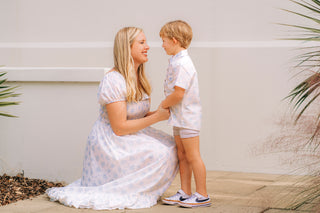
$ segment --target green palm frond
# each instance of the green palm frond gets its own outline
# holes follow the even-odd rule
[[[320,34],[320,29],[316,28],[308,27],[297,25],[284,24],[280,24],[280,25],[285,26],[297,28],[302,30],[306,30],[310,32],[315,33],[314,35],[318,34],[319,32]],[[293,38],[291,39],[302,40],[308,39],[308,41],[313,39],[312,37],[310,38]],[[285,38],[287,39],[285,40],[289,39],[291,38]],[[316,39],[318,38],[313,38]]]
[[[295,110],[298,110],[307,100],[307,102],[302,108],[298,114],[296,118],[296,122],[298,121],[301,116],[310,105],[314,101],[319,97],[320,93],[319,88],[320,90],[320,73],[316,73],[306,79],[296,86],[289,94],[286,98],[289,98],[291,103],[293,104]],[[310,100],[307,99],[309,98]]]
[[[312,47],[309,52],[308,48],[303,49],[308,52],[302,54],[297,57],[298,63],[295,67],[302,68],[307,68],[310,70],[317,70],[312,72],[308,77],[297,85],[289,94],[285,99],[289,99],[295,110],[300,110],[296,118],[297,122],[299,119],[306,110],[320,95],[320,46],[316,47]],[[313,41],[317,42],[320,41],[320,19],[317,17],[320,17],[320,0],[312,0],[308,1],[304,0],[299,1],[293,0],[289,0],[292,2],[300,6],[308,11],[308,15],[302,14],[302,13],[284,9],[284,11],[288,12],[301,17],[307,20],[313,21],[316,25],[315,27],[303,26],[299,25],[287,24],[281,24],[281,25],[301,30],[302,32],[299,37],[289,38],[284,38],[287,40]]]
[[[306,112],[308,108],[316,102],[319,102],[320,92],[320,45],[315,45],[312,43],[312,46],[299,49],[304,52],[296,57],[297,62],[295,68],[301,69],[299,74],[304,74],[306,77],[295,87],[291,90],[285,99],[288,99],[296,113],[295,122],[296,124]],[[285,38],[285,40],[294,40],[308,42],[320,42],[320,0],[289,0],[298,5],[303,9],[307,11],[306,15],[300,12],[296,12],[288,10],[283,10],[289,13],[293,14],[313,23],[313,26],[306,26],[290,24],[280,24],[283,26],[289,27],[297,30],[299,32],[290,38]],[[290,209],[297,209],[300,207],[310,203],[314,200],[320,198],[320,186],[319,182],[314,182],[308,187],[301,194],[294,204],[292,205]],[[320,140],[319,142],[320,130],[320,113],[318,113],[313,120],[314,124],[311,128],[310,137],[306,142],[304,148],[309,148],[311,153],[315,155],[319,154]],[[320,164],[319,159],[314,164]]]
[[[21,94],[15,93],[15,90],[19,87],[17,86],[13,86],[5,85],[7,79],[0,79],[0,107],[15,105],[17,105],[21,102],[13,101],[6,101],[6,99],[18,97]],[[15,116],[5,112],[0,111],[0,116],[11,117],[17,117]],[[7,72],[0,72],[0,77],[4,77],[6,73]]]
[[[16,117],[16,116],[6,113],[0,112],[0,116],[11,117]]]
[[[318,5],[319,7],[320,5],[320,1],[318,0],[311,0]]]

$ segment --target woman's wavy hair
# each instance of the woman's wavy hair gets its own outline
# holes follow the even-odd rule
[[[141,64],[138,68],[137,75],[135,74],[134,65],[134,61],[131,55],[131,48],[134,41],[138,34],[144,30],[134,27],[125,27],[118,31],[115,37],[114,44],[113,55],[114,53],[114,66],[116,70],[122,74],[126,81],[127,97],[127,102],[137,102],[142,100],[144,94],[151,95],[151,86],[146,76],[144,69],[144,64]]]

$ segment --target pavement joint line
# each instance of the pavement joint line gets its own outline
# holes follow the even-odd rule
[[[261,187],[256,190],[257,191],[261,190],[267,187],[267,185],[266,187],[265,185]]]

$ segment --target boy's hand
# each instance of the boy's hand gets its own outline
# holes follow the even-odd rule
[[[156,112],[155,112],[159,117],[160,120],[163,121],[161,120],[165,120],[169,119],[170,115],[170,113],[169,109],[166,109],[162,108],[161,104],[160,104]]]
[[[181,102],[184,96],[185,90],[186,89],[176,86],[174,87],[174,91],[163,100],[160,105],[164,108],[168,108],[177,104]]]
[[[158,109],[159,109],[159,107],[163,108],[164,109],[169,109],[169,107],[165,108],[163,106],[163,102],[165,101],[162,101],[159,106]]]

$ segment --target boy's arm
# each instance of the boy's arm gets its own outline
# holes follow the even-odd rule
[[[168,108],[177,104],[182,101],[185,91],[186,90],[180,87],[176,86],[174,88],[174,92],[170,94],[170,95],[166,97],[166,99],[161,102],[161,107],[164,108]]]

